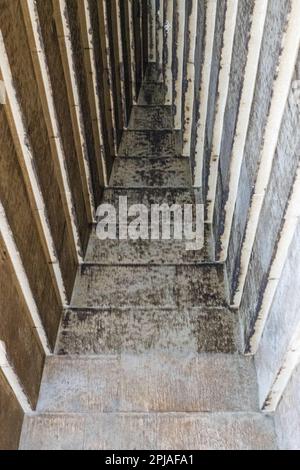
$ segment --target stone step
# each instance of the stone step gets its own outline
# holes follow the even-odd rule
[[[137,158],[120,157],[115,159],[109,185],[113,187],[144,188],[181,188],[190,188],[192,184],[189,159],[185,158],[176,159],[170,158],[163,158],[155,159],[143,158],[135,159]]]
[[[156,63],[148,63],[147,69],[144,78],[144,82],[142,83],[161,83],[163,79],[163,75],[161,70],[157,65]]]
[[[149,223],[149,228],[145,227],[145,233],[148,233],[149,240],[129,240],[110,240],[112,239],[101,240],[97,237],[95,227],[93,230],[89,242],[85,258],[85,263],[90,264],[115,265],[117,264],[122,265],[153,265],[201,264],[207,259],[205,245],[202,249],[196,250],[191,250],[187,249],[187,242],[184,238],[184,232],[182,240],[175,240],[172,238],[169,240],[151,240],[151,228]],[[162,230],[160,227],[160,238],[162,235]],[[171,235],[173,232],[173,224],[171,230]],[[116,231],[119,232],[119,226]]]
[[[112,189],[106,188],[103,192],[103,202],[111,204],[118,210],[119,206],[119,198],[122,197],[127,196],[127,200],[128,206],[134,204],[144,204],[149,210],[152,204],[167,204],[171,206],[174,204],[181,204],[179,205],[187,204],[202,203],[202,198],[201,194],[198,190],[191,188],[138,188],[130,189],[126,188],[122,189]]]
[[[60,333],[56,348],[57,354],[84,355],[134,353],[142,353],[152,351],[180,352],[194,354],[205,352],[225,353],[232,354],[238,350],[238,321],[235,313],[225,308],[173,309],[164,309],[156,308],[144,309],[120,308],[118,309],[69,309],[64,312]]]
[[[93,227],[90,238],[85,258],[85,263],[103,264],[198,264],[208,260],[207,250],[206,246],[195,251],[187,249],[185,232],[182,229],[182,240],[176,240],[172,237],[170,240],[162,240],[162,227],[159,228],[160,240],[153,240],[151,229],[151,205],[156,204],[160,205],[165,204],[171,209],[174,204],[179,205],[183,208],[184,204],[189,204],[193,206],[193,211],[195,216],[195,207],[196,201],[201,204],[201,196],[197,190],[191,189],[155,189],[157,190],[139,188],[134,190],[118,189],[113,190],[105,189],[103,196],[103,204],[112,204],[118,217],[119,211],[120,198],[126,198],[128,209],[132,205],[139,204],[143,204],[148,211],[148,240],[120,240],[118,236],[116,240],[99,240],[96,233],[97,224]],[[174,230],[174,214],[170,209],[171,231],[173,237]],[[132,217],[128,215],[128,223],[135,219],[136,215]],[[117,234],[119,234],[119,227],[117,224]]]
[[[120,146],[118,152],[118,156],[143,157],[147,157],[149,160],[151,156],[158,157],[171,157],[180,156],[182,153],[182,135],[181,131],[163,130],[128,130],[123,130],[123,134]]]
[[[258,411],[255,367],[252,359],[237,355],[215,354],[181,354],[156,352],[145,354],[130,354],[83,357],[52,356],[46,359],[37,409],[40,413],[49,412],[53,413],[126,412],[183,412]]]
[[[255,450],[273,450],[277,448],[273,421],[272,417],[254,412],[225,412],[221,413],[140,413],[56,414],[34,414],[25,416],[20,445],[21,450],[120,450]]]
[[[146,129],[151,130],[171,130],[173,127],[173,113],[172,106],[139,106],[137,105],[132,108],[131,116],[129,124],[129,129],[134,130],[142,130]]]
[[[82,265],[76,280],[72,300],[72,307],[79,308],[117,308],[122,307],[143,308],[179,308],[220,307],[227,306],[224,290],[223,277],[223,266],[219,265],[171,266],[122,266]]]
[[[164,105],[165,101],[166,91],[166,87],[164,83],[158,82],[155,83],[147,81],[149,82],[144,82],[141,88],[138,99],[138,104],[143,105]]]

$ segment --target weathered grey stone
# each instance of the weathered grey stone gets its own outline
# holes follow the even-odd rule
[[[157,66],[156,62],[149,62],[147,68],[144,79],[144,83],[156,83],[154,84],[160,83],[162,78],[161,76],[161,72]]]
[[[197,307],[202,305],[207,307],[222,306],[227,306],[224,286],[223,265],[204,265],[202,266],[177,266],[176,271],[177,295],[177,301],[179,305],[186,307]]]
[[[298,366],[295,371],[285,391],[282,399],[275,414],[275,425],[278,438],[278,445],[281,450],[300,450],[300,442],[299,438],[300,434],[300,402],[299,398],[300,382],[300,366]]]
[[[121,353],[140,353],[156,350],[192,353],[210,352],[215,353],[234,353],[238,348],[237,339],[237,321],[236,314],[230,310],[221,308],[211,309],[202,308],[196,309],[165,309],[153,308],[149,309],[137,308],[123,308],[119,309],[69,310],[64,312],[59,339],[56,349],[58,354],[70,355],[74,354],[87,355]]]
[[[125,130],[123,136],[118,153],[119,156],[141,157],[145,157],[149,158],[153,156],[168,157],[180,156],[182,153],[182,136],[180,131],[162,130]]]
[[[256,396],[255,371],[252,359],[236,355],[216,354],[212,355],[187,353],[173,353],[161,352],[142,354],[105,355],[89,358],[60,356],[47,359],[41,388],[38,409],[38,413],[51,412],[77,413],[98,412],[158,412],[240,411],[259,410]]]
[[[27,450],[31,449],[36,450],[71,450],[75,449],[79,450],[83,450],[83,446],[85,427],[85,416],[79,414],[67,415],[63,414],[55,415],[36,415],[26,415],[24,420],[19,450]]]
[[[204,266],[107,266],[91,265],[82,267],[76,281],[72,303],[73,307],[82,308],[99,307],[103,308],[126,307],[148,307],[173,308],[178,306],[187,307],[205,307],[226,306],[223,281],[222,267],[212,265]]]
[[[222,0],[217,0],[216,17],[214,40],[211,66],[210,81],[209,87],[207,111],[205,131],[205,142],[203,178],[203,183],[204,193],[206,193],[209,173],[209,162],[212,145],[214,122],[215,124],[215,117],[217,109],[216,102],[217,104],[220,65],[223,42],[223,35],[225,24],[226,7],[227,7],[226,3]]]
[[[128,205],[135,204],[145,204],[149,210],[152,204],[158,204],[160,205],[164,203],[170,206],[174,204],[194,204],[195,201],[201,203],[200,195],[196,190],[184,188],[154,188],[150,188],[118,189],[105,189],[103,197],[103,202],[113,204],[118,211],[119,205],[119,196],[127,196]]]
[[[180,159],[164,158],[155,159],[143,158],[126,158],[122,157],[115,160],[110,181],[110,185],[116,187],[143,188],[155,187],[158,188],[167,188],[171,187],[178,188],[187,188],[191,186],[191,177],[189,164],[189,160],[185,158]]]
[[[300,244],[300,225],[298,222],[298,226],[289,250],[287,260],[278,285],[265,327],[256,357],[256,362],[259,385],[259,392],[260,404],[263,405],[268,398],[268,395],[277,376],[281,371],[285,354],[289,348],[289,344],[299,325],[300,298],[299,294],[300,276],[300,252],[299,248]]]
[[[200,115],[200,92],[202,84],[203,63],[204,61],[206,38],[205,40],[206,26],[206,12],[207,2],[198,2],[197,24],[196,33],[195,56],[196,60],[194,83],[194,99],[192,119],[192,126],[189,122],[189,118],[185,120],[185,128],[190,130],[190,135],[191,139],[190,144],[190,155],[192,172],[195,176],[195,157],[196,149],[199,144],[197,137],[197,126]]]
[[[24,414],[12,390],[7,382],[1,369],[0,370],[0,424],[1,422],[0,431],[0,451],[6,450],[16,450],[19,444],[19,440],[21,432]]]
[[[245,343],[253,331],[258,312],[261,306],[262,296],[265,289],[271,264],[276,254],[278,242],[287,206],[300,161],[300,135],[298,131],[300,124],[300,115],[298,107],[293,103],[294,97],[294,91],[291,87],[289,98],[285,110],[276,150],[273,160],[272,169],[258,225],[245,285],[245,294],[240,309],[245,325]],[[300,79],[300,51],[298,57],[298,66],[294,72],[293,82]]]
[[[237,18],[236,23],[231,65],[229,85],[227,100],[224,116],[224,120],[222,140],[220,151],[220,162],[218,184],[222,187],[217,190],[221,196],[217,199],[218,204],[215,204],[215,211],[218,216],[216,222],[213,226],[215,239],[217,244],[217,254],[220,249],[220,237],[224,229],[224,211],[228,196],[230,176],[230,165],[233,145],[236,132],[236,128],[244,77],[244,72],[247,60],[248,50],[248,44],[250,37],[250,31],[252,23],[252,16],[255,2],[252,0],[239,0],[238,5]]]
[[[129,124],[129,128],[135,130],[144,130],[146,129],[153,130],[172,129],[173,125],[173,114],[171,106],[134,106],[132,110]]]
[[[117,264],[121,265],[170,264],[201,264],[205,258],[204,249],[193,251],[186,249],[186,240],[150,240],[151,232],[149,226],[149,240],[109,240],[99,240],[96,235],[95,231],[92,233],[84,262],[89,263],[106,265]]]
[[[250,205],[257,172],[258,165],[260,161],[263,138],[268,116],[274,81],[281,49],[282,40],[291,4],[290,0],[274,0],[268,3],[268,7],[258,69],[256,79],[254,96],[250,115],[248,131],[242,165],[237,198],[237,204],[234,215],[229,246],[229,255],[226,264],[230,282],[229,285],[232,295],[236,288],[237,278],[240,271],[240,255],[242,244],[244,239],[248,216],[248,209]],[[252,294],[252,298],[257,298],[257,296]]]
[[[157,83],[145,82],[142,87],[139,96],[138,103],[141,105],[163,105],[165,100],[166,88],[164,84],[162,83]]]
[[[276,449],[276,439],[273,426],[273,421],[270,417],[255,413],[230,413],[139,413],[65,414],[46,414],[26,416],[22,434],[21,444],[20,448],[24,450],[55,449],[116,450],[152,449],[171,450],[175,448],[179,450],[267,450]]]

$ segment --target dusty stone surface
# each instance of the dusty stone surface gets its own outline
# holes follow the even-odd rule
[[[114,187],[145,188],[153,187],[160,188],[167,188],[171,187],[178,188],[187,188],[191,187],[191,177],[189,164],[189,160],[185,158],[180,159],[166,158],[152,159],[146,158],[126,158],[122,157],[116,159],[114,165],[110,181],[110,185]]]
[[[164,103],[166,91],[165,85],[163,83],[159,83],[145,82],[142,87],[139,96],[138,100],[138,104],[143,105],[163,105]]]
[[[24,140],[29,143],[32,149],[35,167],[46,208],[54,244],[60,264],[63,280],[69,297],[72,291],[77,268],[76,252],[72,240],[72,235],[67,223],[68,217],[65,211],[62,207],[60,185],[57,177],[56,166],[51,151],[50,139],[48,135],[46,122],[43,111],[42,102],[34,69],[20,2],[12,0],[8,2],[2,2],[1,7],[0,25],[3,36],[18,97],[22,112],[26,133]]]
[[[103,181],[100,181],[97,165],[97,160],[99,157],[93,131],[93,114],[91,110],[88,92],[89,71],[85,66],[85,59],[84,55],[86,46],[82,38],[80,27],[80,12],[78,3],[71,0],[66,0],[66,9],[64,13],[70,28],[70,38],[72,45],[72,53],[79,96],[80,110],[82,117],[80,125],[83,129],[85,137],[86,155],[91,173],[92,187],[93,195],[97,204],[101,198],[101,185],[103,185]],[[116,121],[117,135],[121,132],[122,124],[118,119],[119,113],[115,111]],[[119,104],[117,88],[115,88],[115,96],[116,108]],[[115,20],[115,16],[111,15],[110,25]],[[118,47],[114,44],[116,56],[118,53]],[[114,76],[114,82],[118,82],[118,78]]]
[[[160,130],[125,130],[123,136],[121,144],[118,153],[119,156],[142,157],[150,158],[151,156],[168,157],[180,156],[182,153],[182,137],[180,131]]]
[[[299,323],[300,300],[299,296],[300,274],[299,270],[300,260],[300,224],[298,223],[297,230],[289,250],[288,256],[274,299],[268,318],[256,357],[256,364],[258,376],[260,404],[264,404],[272,385],[277,376],[281,371],[282,363],[292,337],[295,333]]]
[[[225,293],[223,265],[208,263],[196,264],[194,255],[184,255],[181,247],[174,243],[166,249],[156,245],[121,243],[100,243],[92,237],[86,259],[77,276],[71,308],[65,311],[56,350],[58,354],[47,360],[37,412],[25,417],[20,449],[267,449],[275,448],[273,421],[258,412],[255,371],[252,359],[239,356],[237,334],[238,325],[236,314],[228,309]],[[132,132],[126,131],[121,148],[133,152],[133,158],[121,157],[116,159],[109,189],[104,192],[104,201],[116,204],[118,196],[128,194],[128,203],[175,203],[200,202],[199,192],[192,190],[189,159],[174,158],[178,153],[178,135],[165,131]]]
[[[115,449],[121,450],[126,449],[154,449],[171,450],[175,448],[179,450],[207,450],[211,449],[220,450],[267,450],[276,449],[276,444],[272,418],[256,413],[242,413],[218,413],[214,414],[206,413],[135,413],[69,414],[43,414],[35,416],[26,416],[21,439],[21,449],[47,449],[51,450],[76,449],[94,450]]]
[[[259,221],[252,255],[245,284],[245,295],[242,302],[240,311],[245,324],[245,341],[247,342],[255,327],[256,318],[262,302],[262,295],[265,289],[271,264],[276,254],[278,241],[281,232],[285,214],[300,160],[300,135],[298,131],[300,124],[300,117],[299,108],[293,102],[294,91],[291,88],[284,114],[276,150],[273,161],[273,165],[267,190]],[[300,51],[298,57],[298,63],[294,73],[293,82],[300,79]],[[253,295],[254,291],[258,295]]]
[[[19,405],[1,370],[0,371],[0,424],[1,422],[0,431],[0,450],[17,450],[19,443],[23,420],[23,411]]]
[[[132,110],[129,125],[129,129],[136,130],[140,130],[147,129],[151,130],[172,129],[173,125],[173,114],[171,106],[134,106]]]
[[[59,43],[54,18],[53,2],[47,0],[37,0],[36,5],[38,12],[40,24],[40,29],[47,58],[49,77],[51,82],[53,95],[62,142],[64,150],[65,159],[70,177],[71,187],[78,224],[83,251],[85,251],[87,245],[89,234],[85,203],[83,194],[79,163],[76,154],[76,148],[72,126],[71,112],[68,103],[68,94],[64,74],[63,64],[60,52]]]
[[[146,354],[105,355],[92,358],[57,357],[47,358],[37,411],[41,413],[48,412],[77,412],[159,412],[226,411],[259,410],[256,398],[255,371],[252,359],[236,355],[217,354],[211,355],[204,354],[155,352]]]
[[[99,240],[93,230],[87,250],[85,261],[87,263],[98,263],[103,265],[118,264],[122,265],[169,264],[201,264],[205,258],[204,254],[204,250],[186,250],[186,240],[144,240]],[[152,236],[149,228],[149,238]]]
[[[137,189],[118,189],[114,190],[108,189],[104,192],[103,202],[112,204],[118,215],[120,198],[126,196],[128,207],[134,204],[142,204],[146,206],[148,210],[148,229],[147,227],[148,240],[119,240],[118,237],[114,240],[99,240],[95,225],[92,231],[85,258],[85,263],[116,264],[177,264],[181,263],[186,264],[197,264],[209,258],[207,252],[207,247],[205,246],[200,250],[186,250],[186,235],[183,230],[182,240],[173,240],[174,228],[173,220],[174,214],[170,214],[172,240],[162,240],[162,227],[159,228],[159,240],[151,240],[151,204],[157,204],[159,205],[166,204],[171,208],[174,204],[181,205],[182,209],[184,204],[193,204],[194,220],[195,222],[195,204],[202,202],[198,191],[193,189],[175,188],[164,189],[140,188]],[[136,218],[128,215],[128,221],[130,222]],[[119,225],[116,231],[118,236],[120,230]]]
[[[94,266],[83,266],[77,278],[71,305],[77,308],[99,307],[103,308],[126,307],[158,307],[162,308],[187,307],[217,307],[226,306],[224,291],[222,267],[210,265],[205,266],[106,266],[92,265]]]
[[[212,146],[213,132],[216,110],[216,104],[218,96],[218,92],[219,74],[221,55],[223,43],[223,35],[225,23],[226,5],[226,1],[218,0],[216,12],[216,16],[215,31],[213,49],[210,80],[207,111],[205,133],[205,142],[204,163],[203,186],[204,193],[206,194],[209,171],[210,150]]]
[[[64,314],[58,343],[56,349],[58,354],[68,355],[72,354],[85,355],[120,353],[140,353],[157,350],[192,353],[192,354],[205,352],[230,354],[236,352],[238,345],[237,319],[235,313],[225,308],[171,309],[152,308],[148,309],[140,308],[122,308],[118,309],[93,309],[67,310]]]
[[[202,84],[201,82],[202,78],[204,57],[204,51],[206,39],[205,40],[206,20],[206,2],[198,2],[198,13],[196,33],[195,55],[196,61],[194,83],[194,99],[192,119],[192,124],[187,120],[185,124],[189,130],[191,138],[190,150],[191,168],[194,175],[195,163],[195,152],[198,144],[197,139],[197,124],[200,117],[200,92]]]
[[[300,366],[298,366],[295,371],[286,389],[275,415],[275,426],[278,438],[278,445],[280,450],[300,450],[300,402],[299,398],[300,382]]]
[[[61,307],[55,291],[55,282],[51,273],[51,269],[40,238],[39,231],[31,206],[18,158],[4,111],[4,107],[0,108],[1,148],[0,155],[0,199],[3,206],[9,223],[32,291],[39,310],[42,322],[48,337],[50,345],[54,347],[61,316]],[[1,273],[0,280],[0,297],[3,302],[5,298],[7,312],[11,309],[16,314],[16,298],[12,295],[12,303],[8,305],[8,299],[4,284],[4,277]],[[9,319],[12,315],[7,313]]]
[[[162,77],[161,76],[161,72],[158,68],[155,62],[150,62],[148,64],[144,79],[144,83],[154,83],[156,84],[160,82]]]
[[[119,197],[122,196],[127,196],[128,205],[135,204],[144,204],[149,210],[152,204],[161,204],[165,203],[171,206],[174,204],[192,204],[196,201],[202,202],[197,191],[190,188],[146,188],[141,188],[127,189],[105,189],[103,197],[103,202],[113,204],[118,211]]]
[[[270,101],[272,96],[273,82],[276,75],[276,70],[281,49],[282,38],[290,8],[290,1],[275,0],[268,3],[268,8],[256,81],[253,101],[251,111],[248,131],[238,190],[237,205],[234,215],[229,248],[230,255],[227,260],[227,270],[229,275],[231,292],[233,293],[235,290],[240,269],[240,254],[245,232],[248,216],[248,209],[250,205],[257,172],[257,167],[260,160],[260,152],[263,142],[263,137],[269,111]]]
[[[220,237],[224,229],[224,212],[228,196],[230,176],[230,164],[235,135],[241,96],[244,78],[244,73],[247,60],[248,50],[248,44],[250,37],[250,33],[252,22],[252,16],[255,2],[252,0],[239,0],[232,55],[228,94],[224,117],[224,122],[222,140],[220,151],[220,168],[218,184],[222,185],[219,191],[221,195],[220,205],[215,205],[214,224],[214,233],[217,244],[217,253],[220,248],[219,243]]]
[[[0,235],[0,335],[0,339],[4,342],[9,360],[17,375],[30,403],[35,407],[38,397],[39,387],[43,370],[44,360],[44,353],[37,334],[29,315],[25,301],[18,288],[16,276],[5,246]],[[0,403],[0,414],[1,409],[4,404]],[[10,432],[10,426],[7,431]]]

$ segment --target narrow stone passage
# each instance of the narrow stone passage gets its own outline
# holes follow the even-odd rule
[[[152,241],[148,240],[98,240],[95,227],[90,239],[85,261],[77,277],[71,308],[64,313],[55,355],[47,358],[36,412],[25,416],[20,449],[274,449],[276,444],[272,417],[261,413],[258,406],[256,375],[252,358],[243,356],[239,351],[239,329],[237,315],[227,306],[222,265],[210,263],[208,241],[200,251],[186,251],[185,240]],[[150,208],[151,204],[194,204],[199,201],[199,191],[193,188],[189,158],[182,157],[182,132],[173,130],[172,106],[164,106],[164,87],[156,81],[157,71],[151,68],[141,89],[138,105],[134,106],[129,127],[124,133],[118,156],[115,160],[109,187],[104,192],[103,202],[110,203],[117,207],[119,196],[127,196],[129,204],[144,204]]]

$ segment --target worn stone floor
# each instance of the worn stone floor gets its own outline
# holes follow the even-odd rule
[[[98,240],[95,228],[90,239],[85,261],[77,277],[71,307],[64,313],[55,354],[46,361],[37,410],[25,417],[20,445],[21,449],[219,449],[275,449],[276,443],[272,417],[261,413],[258,406],[256,376],[253,360],[239,353],[239,332],[237,315],[227,305],[224,285],[223,266],[210,262],[208,243],[199,251],[185,251],[185,241],[158,241]],[[115,161],[109,187],[104,193],[104,201],[117,204],[119,196],[128,195],[128,204],[194,203],[199,200],[199,192],[192,187],[189,159],[181,156],[181,133],[172,129],[172,108],[164,105],[164,91],[162,83],[155,83],[155,69],[143,83],[138,105],[133,108],[129,129],[125,130],[118,157]]]

